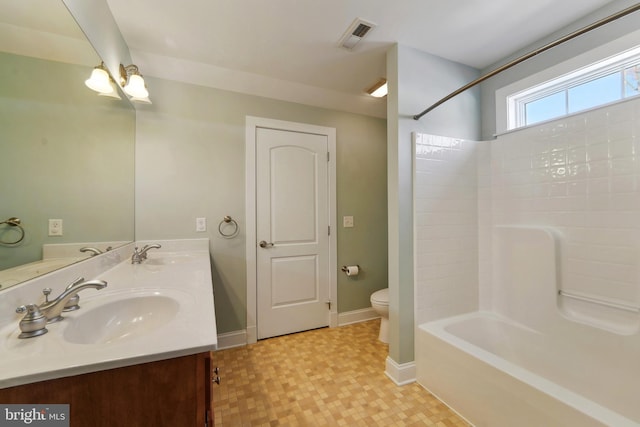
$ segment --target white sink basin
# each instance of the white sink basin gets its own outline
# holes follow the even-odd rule
[[[103,303],[99,303],[100,298],[96,298],[89,303],[76,315],[70,316],[64,321],[69,323],[63,332],[64,339],[70,343],[81,344],[103,344],[119,342],[146,334],[161,327],[171,321],[179,313],[180,305],[177,299],[159,292],[153,292],[145,294],[130,295]]]

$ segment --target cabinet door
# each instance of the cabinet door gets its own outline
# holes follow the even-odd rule
[[[46,381],[8,388],[0,389],[0,403],[21,403],[40,404],[61,403],[70,404],[70,427],[99,427],[202,426],[208,421],[208,426],[213,426],[211,353],[206,352],[200,354],[181,357]]]

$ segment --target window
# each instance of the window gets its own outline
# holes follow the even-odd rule
[[[640,77],[640,47],[630,50],[551,80],[528,88],[507,96],[509,130],[561,117],[635,96],[640,95],[639,83]]]

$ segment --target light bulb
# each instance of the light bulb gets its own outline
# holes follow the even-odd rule
[[[100,93],[107,94],[112,93],[114,90],[110,83],[110,79],[109,75],[105,69],[99,67],[95,67],[92,72],[90,78],[85,81],[85,85],[91,89],[95,91]]]
[[[149,94],[145,86],[144,80],[141,75],[136,74],[132,74],[129,78],[127,83],[124,88],[124,91],[129,95],[135,98],[147,98]]]

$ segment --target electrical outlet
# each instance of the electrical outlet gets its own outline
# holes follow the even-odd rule
[[[63,234],[63,220],[61,219],[49,219],[49,224],[48,235],[51,236],[62,236]]]
[[[206,222],[206,218],[196,218],[196,232],[205,232],[207,228]]]
[[[343,227],[345,228],[349,228],[354,227],[354,220],[353,216],[343,216]]]

